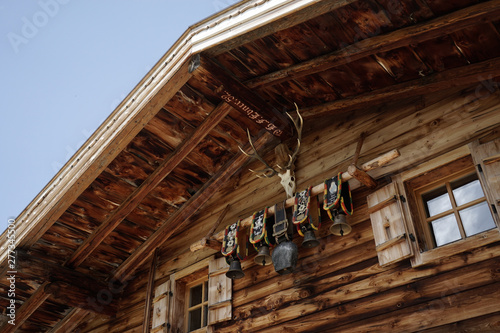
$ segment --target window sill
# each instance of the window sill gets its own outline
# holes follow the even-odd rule
[[[487,245],[488,244],[500,241],[500,233],[498,228],[496,228],[483,232],[465,239],[424,252],[415,254],[411,261],[412,267],[419,267],[440,260],[447,258],[453,255]]]

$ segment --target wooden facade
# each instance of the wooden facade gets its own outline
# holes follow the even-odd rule
[[[376,1],[246,0],[190,28],[157,65],[17,219],[16,326],[8,324],[8,311],[3,311],[1,332],[187,332],[186,314],[190,287],[207,279],[207,326],[195,332],[500,332],[500,157],[500,1],[446,1],[432,0]],[[328,215],[322,210],[323,223],[317,234],[321,246],[310,249],[301,248],[302,237],[295,233],[293,241],[299,246],[299,260],[293,274],[280,276],[271,265],[259,266],[253,262],[254,252],[242,263],[245,278],[230,280],[224,277],[228,267],[219,251],[223,229],[241,218],[247,227],[250,216],[258,210],[287,199],[277,177],[258,178],[247,169],[262,169],[261,163],[240,153],[239,146],[248,151],[247,127],[261,156],[273,162],[274,147],[281,142],[294,149],[297,138],[284,110],[295,116],[296,102],[305,122],[294,170],[298,191],[313,186],[320,190],[325,179],[347,171],[355,158],[359,167],[389,152],[398,153],[383,165],[371,163],[368,173],[376,182],[374,189],[349,179],[355,213],[346,218],[353,231],[343,237],[331,235]],[[432,245],[418,209],[418,188],[466,169],[475,170],[485,195],[483,199],[494,223],[493,227],[443,246]],[[7,258],[3,252],[0,306],[5,310],[10,303]],[[2,242],[4,250],[9,240],[4,232]]]

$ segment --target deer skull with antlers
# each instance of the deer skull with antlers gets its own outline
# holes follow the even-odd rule
[[[289,198],[293,197],[296,189],[296,186],[294,170],[294,163],[300,148],[303,123],[303,119],[296,104],[295,104],[298,116],[296,121],[287,111],[287,116],[291,119],[297,132],[297,145],[293,153],[291,153],[288,147],[283,142],[275,147],[276,163],[277,170],[270,166],[257,152],[253,144],[249,131],[247,131],[249,143],[253,150],[253,154],[248,154],[239,146],[240,150],[246,155],[250,157],[256,158],[264,164],[267,168],[260,170],[249,170],[254,173],[255,173],[258,178],[270,178],[277,174],[281,179],[280,183],[284,188],[288,199]]]

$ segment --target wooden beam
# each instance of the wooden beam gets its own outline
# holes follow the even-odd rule
[[[226,102],[246,117],[252,120],[257,125],[283,141],[291,137],[293,133],[291,122],[286,116],[269,104],[261,97],[238,80],[220,66],[216,64],[211,60],[205,57],[201,57],[199,61],[202,73],[205,71],[205,75],[214,77],[220,84],[219,88],[215,92],[222,101]]]
[[[246,82],[246,85],[251,88],[256,88],[272,84],[276,84],[288,80],[317,73],[355,61],[373,54],[385,52],[446,35],[477,24],[487,20],[497,19],[500,15],[500,1],[496,0],[483,3],[460,10],[433,20],[398,30],[382,35],[378,35],[347,46],[339,50],[298,64],[275,72],[264,75]]]
[[[376,181],[369,175],[363,170],[359,168],[354,164],[350,164],[347,171],[353,178],[357,179],[361,184],[362,184],[369,188],[375,188],[377,185]]]
[[[69,268],[58,265],[41,259],[34,255],[22,250],[17,250],[16,259],[16,268],[18,272],[24,276],[34,279],[39,279],[48,282],[45,288],[46,294],[53,294],[56,301],[71,307],[79,307],[108,315],[112,315],[116,313],[117,308],[116,303],[110,302],[107,304],[99,304],[98,308],[93,306],[89,299],[95,299],[100,292],[110,289],[105,283],[96,280],[84,274]]]
[[[246,22],[239,23],[236,29],[226,29],[217,33],[217,36],[211,37],[216,39],[216,44],[212,43],[213,46],[206,49],[204,53],[210,56],[215,56],[257,39],[267,36],[275,32],[289,28],[324,14],[360,1],[358,0],[333,0],[313,1],[298,0],[294,1],[281,1],[282,5],[277,5],[273,8],[258,14],[258,16]],[[234,20],[237,15],[258,6],[255,1],[248,1],[239,6],[235,6],[233,13],[229,8],[227,13],[234,16],[228,18]],[[215,26],[219,25],[220,18],[215,17],[214,21],[200,22],[202,26]],[[261,5],[268,1],[260,1]],[[223,32],[226,36],[221,36]]]
[[[146,254],[158,247],[174,234],[178,229],[189,221],[189,218],[195,214],[203,204],[207,202],[215,192],[219,190],[231,177],[239,171],[241,167],[252,159],[241,153],[237,154],[192,197],[171,217],[132,254],[116,269],[113,275],[119,279],[125,279],[133,274],[136,269],[146,260],[147,256]],[[266,133],[254,142],[255,149],[259,149],[272,139],[270,134]]]
[[[48,284],[45,291],[51,295],[51,300],[69,307],[80,308],[92,312],[109,316],[114,316],[117,312],[119,303],[108,296],[109,287],[101,289],[97,291],[91,291],[78,285],[78,281],[74,281],[71,283],[61,281],[57,281]],[[104,302],[97,302],[100,295],[106,298]]]
[[[15,332],[31,315],[50,295],[50,294],[45,291],[45,287],[48,285],[48,281],[39,287],[31,296],[28,300],[27,300],[16,310],[15,325],[12,325],[7,322],[0,329],[1,333],[8,333]]]
[[[421,95],[455,87],[469,86],[475,83],[479,85],[490,77],[500,76],[500,58],[495,58],[490,60],[445,71],[432,74],[422,78],[387,87],[370,92],[320,105],[302,109],[301,113],[304,118],[315,118],[334,114],[334,113],[351,111],[356,109],[368,107],[381,102],[403,97]]]
[[[222,247],[222,243],[216,240],[213,240],[212,237],[215,231],[223,220],[229,209],[230,205],[228,204],[223,210],[220,214],[217,220],[204,238],[198,243],[192,244],[200,246],[200,248],[191,248],[191,251],[194,252],[204,247],[206,247],[214,249],[221,249]]]
[[[88,311],[80,308],[75,308],[67,314],[62,320],[58,322],[58,324],[51,329],[48,333],[69,332],[73,332],[77,327],[82,319],[84,319],[89,313]]]
[[[382,166],[388,163],[401,155],[399,153],[397,150],[393,150],[372,160],[363,164],[360,169],[366,172]],[[315,186],[311,190],[311,195],[317,195],[323,193],[324,189],[324,182]],[[193,243],[190,247],[191,251],[194,252],[201,249],[205,247],[203,240]],[[251,226],[252,221],[252,217],[250,216],[240,221],[240,228],[247,228]],[[285,201],[285,207],[288,208],[293,206],[295,202],[295,197],[291,197]],[[214,240],[222,241],[224,237],[225,230],[223,230],[213,236]],[[345,181],[349,180],[353,178],[347,171],[342,174],[342,180]],[[268,207],[268,215],[274,215],[274,206]]]
[[[131,194],[127,198],[87,239],[79,247],[66,262],[66,266],[73,267],[79,266],[124,219],[130,214],[151,191],[182,162],[185,158],[227,114],[231,111],[231,107],[224,103],[222,103],[210,113],[192,135],[189,136],[169,157],[165,159],[143,183]]]

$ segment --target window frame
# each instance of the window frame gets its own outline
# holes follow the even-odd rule
[[[413,190],[415,193],[418,209],[419,217],[422,223],[423,234],[426,244],[429,244],[431,249],[445,246],[454,242],[463,240],[475,235],[467,236],[460,212],[461,211],[487,201],[486,194],[481,184],[483,196],[461,205],[458,205],[452,192],[453,190],[451,186],[452,182],[473,174],[480,184],[479,176],[471,163],[471,166],[455,173],[449,175],[443,178],[438,179],[432,182],[427,185]],[[457,223],[461,238],[457,240],[440,245],[436,245],[436,240],[431,223],[436,220],[454,214]],[[450,201],[451,208],[432,216],[428,217],[425,205],[424,195],[434,190],[436,190],[443,187],[446,189],[446,193]],[[478,234],[492,229],[492,228],[479,232]],[[493,216],[489,210],[493,221]]]
[[[188,286],[192,286],[200,281],[209,279],[209,262],[213,257],[209,257],[203,260],[174,273],[170,275],[170,279],[174,297],[171,314],[172,329],[176,329],[182,332],[188,332],[187,321],[187,314],[186,310],[190,300],[187,297],[189,290]],[[208,325],[198,329],[188,333],[199,333],[208,332]]]
[[[191,333],[206,332],[208,325],[208,318],[204,318],[206,316],[208,317],[208,289],[209,277],[207,271],[207,275],[202,277],[199,279],[189,283],[185,285],[185,293],[184,300],[185,298],[184,313],[184,331],[187,333]],[[206,325],[194,330],[189,331],[189,312],[200,307],[201,309],[201,325],[203,325],[204,319],[207,321],[207,325]],[[202,298],[201,303],[191,306],[190,305],[191,294],[190,293],[192,288],[197,286],[202,285]],[[204,309],[205,305],[207,308],[207,312],[205,315]],[[206,293],[206,300],[204,299]]]
[[[475,249],[500,240],[500,229],[495,216],[492,212],[486,186],[477,168],[474,164],[471,152],[468,146],[463,146],[439,157],[421,164],[417,167],[399,174],[393,177],[400,191],[407,199],[404,208],[404,214],[406,217],[408,230],[414,237],[415,241],[411,242],[415,256],[411,260],[412,267],[416,267],[444,259],[455,254]],[[422,213],[418,205],[419,198],[416,195],[415,190],[423,187],[422,183],[425,183],[425,176],[432,178],[431,184],[442,183],[443,178],[448,177],[455,177],[468,170],[474,170],[480,182],[487,203],[495,224],[495,228],[437,247],[429,247],[429,234],[426,233],[422,219]],[[441,174],[447,175],[435,180],[436,174]],[[433,239],[432,233],[430,236]]]

